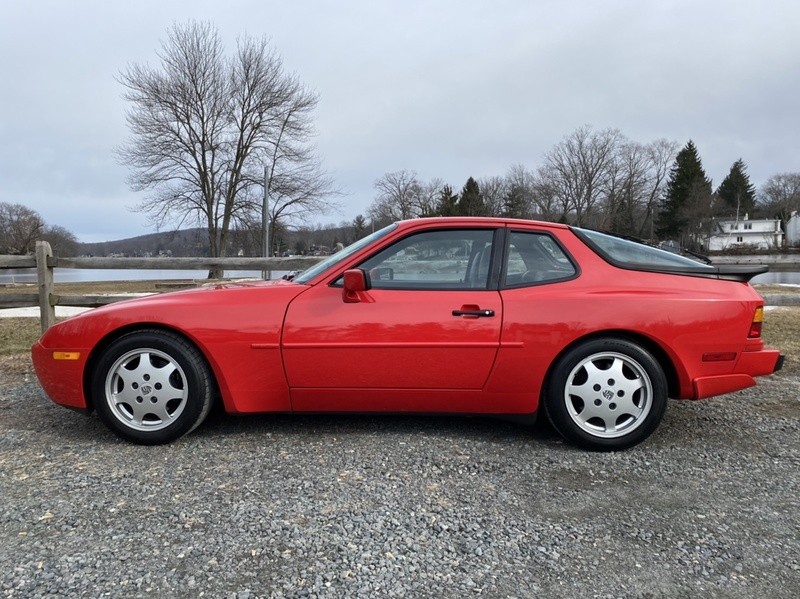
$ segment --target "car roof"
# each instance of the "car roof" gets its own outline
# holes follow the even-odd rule
[[[443,224],[450,226],[466,225],[499,226],[529,226],[533,225],[543,227],[547,227],[559,229],[567,229],[571,228],[567,224],[544,221],[497,217],[434,217],[410,219],[398,221],[398,225],[404,227],[414,226],[424,223],[432,225]]]

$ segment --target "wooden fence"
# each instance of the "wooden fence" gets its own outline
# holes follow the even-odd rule
[[[0,269],[37,269],[38,293],[13,293],[0,295],[0,308],[9,308],[39,306],[41,315],[41,326],[43,332],[55,323],[55,306],[96,307],[129,298],[123,296],[93,295],[59,295],[53,292],[54,268],[91,269],[139,269],[162,270],[207,270],[216,269],[229,270],[282,271],[303,270],[320,261],[319,257],[262,258],[244,257],[204,258],[188,257],[184,258],[80,257],[68,258],[53,256],[49,242],[38,241],[35,255],[23,256],[12,256],[0,255]]]

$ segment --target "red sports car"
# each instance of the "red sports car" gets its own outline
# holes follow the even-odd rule
[[[32,348],[35,369],[47,394],[59,405],[95,411],[116,434],[135,443],[154,444],[172,441],[199,426],[216,400],[229,412],[330,412],[443,413],[534,416],[542,407],[558,431],[571,442],[590,449],[612,450],[630,447],[649,437],[661,421],[668,399],[700,399],[754,386],[754,377],[773,373],[783,364],[779,351],[765,349],[761,334],[764,302],[747,281],[766,267],[711,266],[634,241],[560,224],[506,219],[434,218],[399,222],[371,234],[290,280],[227,284],[131,300],[90,311],[51,327]]]

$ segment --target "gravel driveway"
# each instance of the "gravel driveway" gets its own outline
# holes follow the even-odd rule
[[[661,429],[643,446],[618,454],[590,454],[565,445],[548,426],[525,427],[497,420],[442,417],[231,417],[216,413],[198,431],[174,444],[153,449],[116,441],[97,419],[56,407],[44,398],[26,360],[4,363],[8,375],[0,378],[0,588],[3,597],[77,596],[92,597],[453,597],[800,597],[800,381],[778,375],[765,380],[755,389],[697,403],[671,402]]]

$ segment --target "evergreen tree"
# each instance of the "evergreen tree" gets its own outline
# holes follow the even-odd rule
[[[675,239],[685,243],[691,226],[696,225],[710,207],[711,191],[711,182],[706,175],[694,143],[690,140],[678,154],[670,172],[665,196],[662,202],[658,220],[657,233],[661,239]]]
[[[527,218],[529,215],[529,210],[530,202],[527,196],[526,190],[520,185],[513,183],[504,198],[502,215],[511,218]]]
[[[362,238],[366,235],[367,231],[367,224],[366,220],[364,216],[359,213],[355,218],[352,224],[354,237],[354,241]]]
[[[457,194],[454,194],[451,186],[445,185],[440,191],[436,209],[436,215],[441,216],[450,217],[459,215],[458,208],[458,204],[459,198]]]
[[[460,198],[458,202],[458,214],[461,216],[485,216],[487,212],[486,207],[477,182],[470,176],[462,190]]]
[[[752,216],[755,206],[755,200],[756,190],[750,181],[749,176],[746,172],[746,166],[742,159],[738,159],[732,166],[729,173],[718,188],[716,193],[724,202],[723,208],[726,215],[744,216],[746,213]]]

